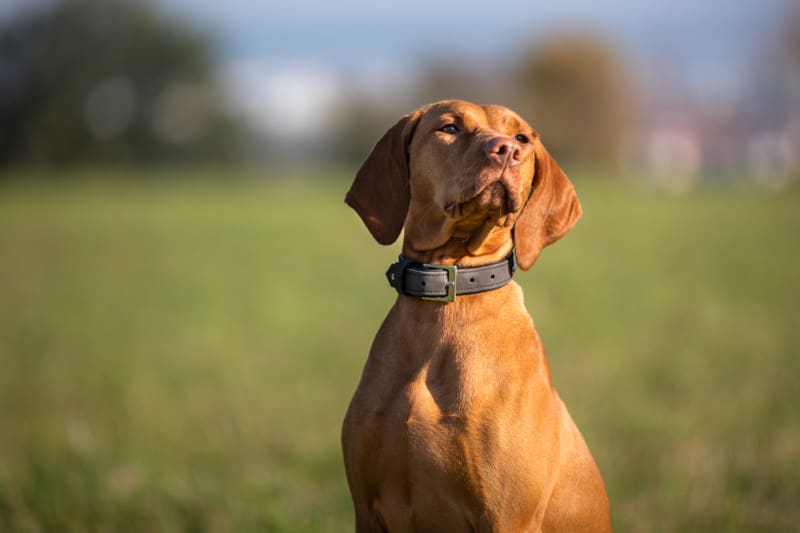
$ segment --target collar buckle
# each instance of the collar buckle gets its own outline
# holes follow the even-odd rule
[[[438,269],[445,270],[447,274],[446,289],[447,292],[445,296],[439,297],[432,297],[424,296],[420,299],[431,301],[444,302],[454,302],[456,299],[456,278],[458,269],[456,265],[424,264],[423,266],[427,268]]]

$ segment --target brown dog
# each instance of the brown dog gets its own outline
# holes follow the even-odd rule
[[[563,236],[578,220],[581,210],[574,188],[528,124],[513,112],[501,106],[480,106],[462,101],[445,101],[426,106],[404,117],[383,136],[359,171],[346,199],[380,243],[391,244],[405,227],[401,261],[386,274],[400,294],[376,336],[359,385],[346,416],[342,436],[346,472],[355,507],[357,531],[501,531],[610,531],[609,509],[604,484],[586,444],[554,388],[543,347],[524,305],[521,288],[510,279],[514,266],[508,259],[514,248],[520,268],[530,269],[542,248]],[[429,301],[418,296],[432,296],[444,301]]]

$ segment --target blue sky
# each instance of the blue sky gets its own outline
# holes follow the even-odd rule
[[[521,51],[535,41],[560,30],[588,30],[610,41],[645,83],[660,84],[667,68],[675,83],[702,88],[711,100],[742,89],[751,68],[788,11],[791,0],[609,0],[507,1],[496,3],[468,0],[455,1],[409,0],[398,2],[351,0],[330,1],[300,0],[281,2],[249,0],[159,0],[163,7],[178,17],[189,17],[219,37],[225,57],[231,62],[254,61],[272,70],[311,70],[331,72],[338,76],[362,73],[364,79],[377,80],[385,75],[385,86],[410,77],[430,60],[453,60],[485,66],[508,64],[518,58]]]
[[[248,0],[159,0],[168,10],[195,19],[218,35],[229,58],[256,57],[274,62],[315,62],[343,68],[381,59],[420,61],[430,57],[458,57],[466,55],[497,61],[514,54],[515,49],[560,28],[588,28],[615,41],[621,49],[632,55],[655,53],[671,54],[686,62],[726,61],[729,57],[740,57],[777,26],[789,0],[681,0],[597,1],[579,0],[500,2],[408,0],[394,3],[364,0],[275,2]]]
[[[573,0],[523,1],[509,0],[499,3],[469,0],[407,0],[400,2],[353,0],[326,1],[320,0],[269,1],[264,0],[152,0],[178,17],[191,19],[216,35],[223,47],[223,55],[230,60],[258,58],[273,63],[301,62],[323,64],[338,69],[381,60],[423,61],[431,57],[474,57],[483,60],[499,61],[514,54],[516,49],[560,28],[588,28],[614,41],[622,51],[635,58],[655,53],[672,55],[678,60],[689,63],[724,62],[744,55],[778,25],[792,0]],[[49,0],[3,0],[0,4],[0,18],[22,7],[45,3]]]
[[[151,0],[172,16],[191,21],[213,34],[221,46],[224,74],[250,118],[285,112],[291,116],[302,134],[304,116],[318,116],[318,109],[335,110],[338,95],[355,85],[392,98],[405,92],[404,83],[413,83],[414,75],[430,61],[453,61],[487,67],[508,65],[535,41],[561,30],[591,31],[612,43],[643,83],[655,85],[668,81],[700,94],[706,101],[733,100],[752,75],[752,71],[792,5],[792,0],[557,0],[541,1],[407,0],[403,2],[352,0],[327,1],[319,0]],[[25,6],[46,3],[52,0],[0,0],[0,20]]]

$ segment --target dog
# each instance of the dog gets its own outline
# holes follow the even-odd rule
[[[356,531],[515,532],[610,532],[609,504],[603,480],[584,440],[554,388],[542,343],[524,306],[522,290],[511,278],[516,267],[529,270],[544,247],[558,240],[570,230],[581,215],[581,206],[571,183],[528,123],[506,107],[449,100],[427,105],[401,118],[378,142],[357,173],[345,199],[380,244],[392,244],[404,229],[401,258],[387,272],[388,281],[400,294],[375,337],[359,383],[343,422],[342,442],[347,480],[354,504]]]

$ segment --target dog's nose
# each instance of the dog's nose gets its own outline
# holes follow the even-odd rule
[[[509,137],[502,136],[498,136],[487,141],[485,145],[485,150],[492,163],[501,166],[512,166],[518,164],[521,159],[521,150],[519,144]]]

